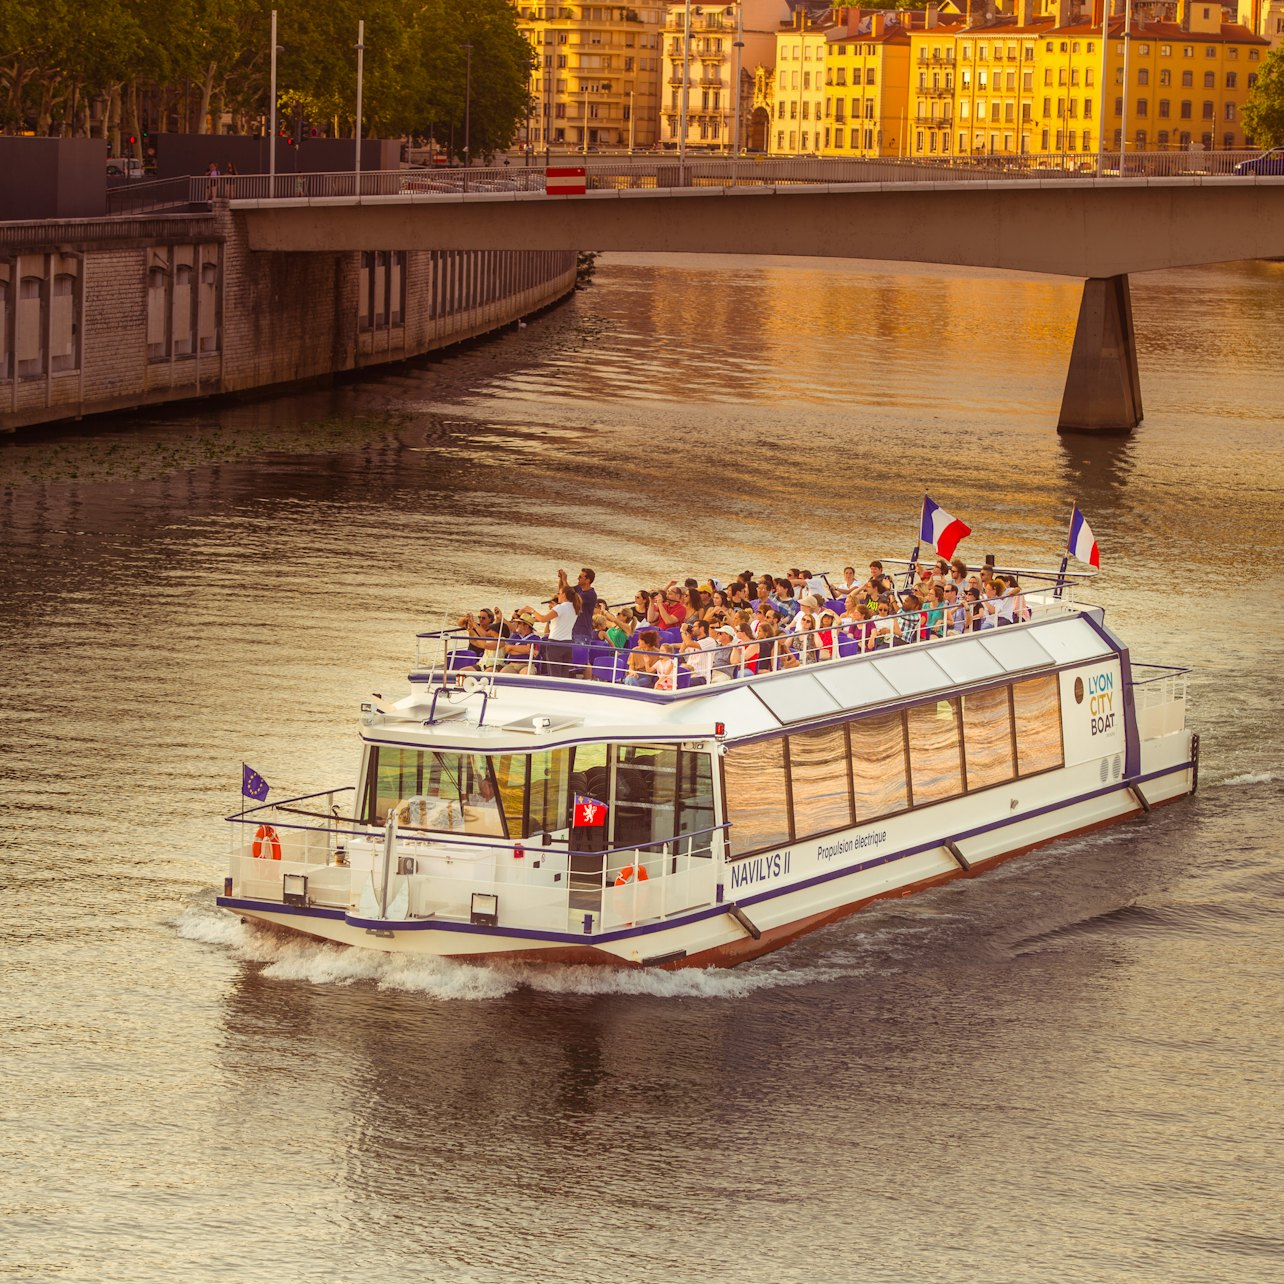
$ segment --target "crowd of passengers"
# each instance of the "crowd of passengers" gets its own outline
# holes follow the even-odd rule
[[[632,686],[669,690],[786,669],[861,651],[873,651],[1019,623],[1031,615],[1016,575],[984,567],[973,571],[959,558],[915,565],[910,586],[899,589],[880,561],[870,562],[868,578],[858,582],[854,566],[846,566],[839,581],[794,567],[781,577],[744,571],[727,583],[691,578],[635,594],[632,604],[609,607],[598,600],[593,569],[583,567],[573,585],[559,569],[557,592],[542,608],[526,605],[508,615],[487,608],[458,618],[458,628],[467,632],[467,668],[494,668],[501,672],[614,679]],[[621,673],[614,652],[627,657]]]

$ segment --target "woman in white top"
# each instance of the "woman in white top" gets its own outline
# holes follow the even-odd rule
[[[562,584],[550,610],[545,613],[536,612],[531,606],[523,609],[532,620],[548,624],[547,640],[540,647],[543,673],[548,676],[569,676],[572,665],[572,631],[575,620],[581,608],[581,600],[577,591],[568,584]]]

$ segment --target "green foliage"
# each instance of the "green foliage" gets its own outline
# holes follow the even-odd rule
[[[279,0],[0,0],[0,129],[70,130],[73,100],[82,126],[95,100],[116,127],[145,99],[175,108],[184,95],[200,106],[205,129],[225,111],[251,129],[269,113],[270,13],[274,2],[278,13],[278,110],[282,119],[300,118],[323,132],[350,136],[354,127],[358,21],[365,20],[363,134],[390,136],[433,133],[462,154],[466,98],[470,104],[471,152],[476,158],[508,145],[526,111],[531,54],[508,0],[334,0],[314,6]],[[471,45],[471,94],[468,90],[466,45]]]
[[[1242,110],[1242,121],[1247,135],[1253,139],[1254,143],[1263,147],[1273,147],[1284,144],[1284,47],[1271,52],[1262,64],[1257,81]]]

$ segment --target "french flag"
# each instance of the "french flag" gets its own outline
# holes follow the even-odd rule
[[[971,534],[971,528],[938,505],[925,494],[920,538],[920,542],[934,546],[939,556],[947,560],[952,558],[960,541]]]
[[[1070,554],[1082,562],[1087,563],[1100,570],[1100,557],[1098,547],[1090,527],[1076,504],[1073,508],[1067,547]]]

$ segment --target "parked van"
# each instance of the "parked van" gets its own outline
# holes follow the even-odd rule
[[[110,177],[121,177],[132,180],[141,180],[146,176],[143,161],[133,157],[108,157],[106,161],[106,174]]]

